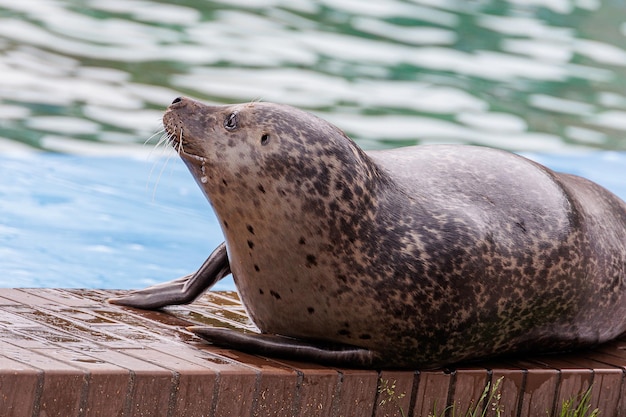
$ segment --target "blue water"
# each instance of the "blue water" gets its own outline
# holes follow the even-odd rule
[[[50,287],[135,288],[171,279],[193,272],[223,239],[210,207],[179,158],[150,160],[116,157],[85,157],[44,153],[34,153],[17,156],[0,156],[0,273],[0,287]]]
[[[0,287],[44,287],[137,288],[168,280],[193,272],[223,239],[219,226],[209,205],[186,168],[178,158],[112,157],[91,157],[41,153],[0,156]],[[578,155],[526,155],[557,170],[570,172],[590,178],[626,199],[626,152],[595,152]],[[215,289],[235,289],[231,278],[220,283]]]

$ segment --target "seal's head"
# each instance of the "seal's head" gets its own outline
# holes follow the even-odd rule
[[[289,106],[259,102],[222,106],[208,106],[187,98],[176,98],[163,117],[164,125],[172,143],[218,212],[221,195],[229,194],[228,201],[232,204],[233,194],[239,197],[235,199],[257,200],[260,194],[273,193],[278,198],[293,194],[318,195],[326,197],[334,193],[343,193],[346,184],[353,183],[358,176],[361,184],[373,179],[379,179],[381,175],[362,150],[338,128],[311,114]]]

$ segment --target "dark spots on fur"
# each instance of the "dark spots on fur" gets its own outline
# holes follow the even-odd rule
[[[338,332],[339,335],[344,336],[350,337],[351,332],[347,329],[340,329]]]
[[[229,186],[228,185],[227,181],[224,179],[222,179],[222,182],[225,187]]]
[[[519,222],[515,222],[515,225],[519,228],[520,228],[525,234],[527,230],[526,229],[524,220],[520,220]]]
[[[355,218],[347,218],[342,217],[338,219],[338,223],[337,227],[340,232],[349,243],[351,246],[358,238],[357,234],[358,230],[358,224],[359,220]]]
[[[332,215],[334,216],[335,215],[339,212],[340,212],[340,206],[338,202],[333,200],[328,205]]]
[[[314,213],[317,217],[322,218],[326,218],[326,206],[325,201],[319,198],[307,197],[302,205],[302,209],[307,212]]]
[[[224,228],[227,229],[229,228],[228,222],[224,221],[223,222]]]
[[[349,187],[347,187],[343,189],[342,195],[342,199],[345,201],[349,201],[353,199],[353,194]]]
[[[308,307],[307,310],[309,314],[313,314],[315,311],[316,310],[312,307]]]
[[[276,300],[280,300],[281,298],[280,294],[277,292],[273,290],[270,290],[270,295],[273,296]]]
[[[313,266],[317,266],[317,260],[315,256],[311,254],[307,254],[306,257],[306,265],[304,265],[308,268],[312,268]]]
[[[299,242],[300,245],[305,245],[306,243],[306,241],[304,237],[300,237]]]
[[[253,235],[255,234],[254,231],[254,230],[253,226],[252,226],[248,224],[249,225],[246,225],[247,230]]]
[[[328,197],[330,192],[329,191],[329,184],[331,183],[330,176],[329,168],[325,165],[323,165],[318,173],[315,178],[314,185],[315,191],[320,195],[324,197]]]
[[[266,191],[263,186],[264,185],[259,184],[258,187],[259,191],[264,194],[266,193]]]
[[[359,334],[359,339],[366,340],[367,340],[371,339],[371,335],[369,334],[361,334],[360,336]]]
[[[247,240],[247,244],[250,249],[253,249],[254,247],[254,242],[250,241],[252,240]]]
[[[526,276],[535,276],[535,275],[537,271],[532,265],[525,265],[523,269],[525,277]]]
[[[337,279],[343,283],[343,284],[347,284],[348,283],[348,279],[346,275],[339,273],[341,274],[337,274]],[[346,288],[345,286],[342,288]]]
[[[259,288],[259,293],[260,295],[264,295],[264,293],[263,289]]]
[[[254,263],[254,268],[256,272],[259,272],[260,270],[259,266],[255,264]]]

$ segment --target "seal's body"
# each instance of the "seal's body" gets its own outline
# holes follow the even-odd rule
[[[343,365],[374,367],[434,367],[461,361],[524,351],[553,351],[592,345],[614,338],[626,330],[626,204],[605,189],[583,178],[554,172],[522,157],[494,149],[466,146],[422,146],[364,153],[336,127],[310,114],[290,107],[267,103],[212,107],[184,98],[175,100],[164,117],[164,124],[172,142],[211,203],[223,228],[226,244],[217,249],[197,273],[170,283],[136,292],[112,302],[146,308],[188,302],[231,271],[242,300],[252,320],[263,333],[286,336],[244,335],[218,329],[193,328],[198,334],[216,343],[271,355],[281,355]]]

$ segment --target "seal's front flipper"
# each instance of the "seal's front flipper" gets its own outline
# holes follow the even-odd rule
[[[192,326],[188,329],[204,339],[217,346],[236,349],[248,353],[286,359],[302,360],[335,366],[362,367],[372,368],[376,363],[379,356],[372,351],[348,345],[323,345],[277,335],[250,333],[243,333],[230,329],[199,326]]]
[[[141,290],[133,291],[123,297],[112,298],[106,301],[114,304],[145,309],[157,309],[169,305],[185,304],[194,300],[206,290],[210,288],[221,279],[231,273],[225,243],[221,243],[210,255],[197,272],[171,281],[149,287]]]

